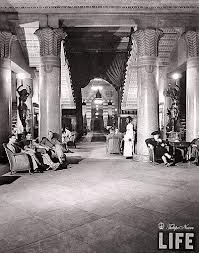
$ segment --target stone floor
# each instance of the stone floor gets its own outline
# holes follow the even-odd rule
[[[31,175],[24,173],[17,173],[18,178],[10,184],[0,185],[0,253],[41,253],[124,253],[175,252],[173,251],[158,251],[158,225],[161,221],[165,224],[174,223],[178,226],[188,224],[195,227],[196,237],[199,238],[199,231],[198,227],[199,217],[199,167],[192,165],[182,164],[172,167],[135,162],[116,155],[110,156],[105,153],[105,143],[95,143],[81,142],[73,155],[81,155],[84,159],[78,164],[71,165],[70,169],[59,171],[49,171],[42,174]],[[199,252],[198,243],[196,246],[197,250],[191,252]]]

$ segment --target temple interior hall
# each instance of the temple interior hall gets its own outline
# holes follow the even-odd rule
[[[199,177],[199,0],[193,0],[18,0],[0,0],[0,253],[81,253],[146,253],[175,252],[177,243],[172,243],[168,236],[168,231],[174,234],[179,230],[185,234],[193,230],[190,252],[199,252],[199,195],[198,191]],[[30,167],[34,165],[29,154],[25,154],[21,157],[6,146],[14,135],[19,143],[24,141],[28,133],[38,146],[49,136],[49,130],[57,139],[52,148],[57,160],[49,163],[62,165],[62,158],[57,155],[56,146],[63,147],[64,157],[69,164],[58,170],[47,169],[42,173],[30,173]],[[146,143],[146,139],[153,138],[154,132],[158,132],[161,140],[168,149],[168,154],[160,161],[155,160],[155,149]],[[134,134],[131,155],[124,155],[125,143],[133,140],[125,139],[130,123]],[[116,151],[110,151],[108,142],[112,130],[120,136]],[[180,252],[187,252],[187,245],[183,239],[179,242]],[[63,137],[69,131],[72,137],[65,143]],[[171,163],[167,163],[164,159],[170,159]],[[22,164],[26,170],[20,171]]]

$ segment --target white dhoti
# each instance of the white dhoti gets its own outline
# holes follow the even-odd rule
[[[131,157],[133,154],[133,147],[134,143],[133,140],[128,138],[129,139],[125,139],[125,136],[124,139],[124,145],[123,156],[127,157]]]
[[[134,152],[134,133],[132,124],[128,124],[127,126],[126,133],[124,136],[124,145],[123,156],[128,157],[132,157],[132,156]]]

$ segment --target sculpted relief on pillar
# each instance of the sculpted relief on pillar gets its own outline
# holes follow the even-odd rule
[[[40,55],[42,58],[42,67],[44,67],[45,72],[49,73],[53,71],[53,67],[57,66],[60,67],[60,59],[61,45],[61,41],[66,38],[66,33],[61,29],[60,28],[54,29],[50,27],[47,27],[36,30],[34,34],[38,37],[39,42],[40,46]]]

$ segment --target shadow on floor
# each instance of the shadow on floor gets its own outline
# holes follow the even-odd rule
[[[77,164],[84,159],[85,158],[83,158],[79,156],[68,156],[66,157],[67,161],[68,162],[70,163],[68,164]]]
[[[22,176],[1,176],[0,179],[0,187],[1,185],[10,184],[14,182],[14,181],[21,177]]]
[[[91,142],[106,142],[106,137],[103,132],[93,132],[92,139],[91,137]]]

